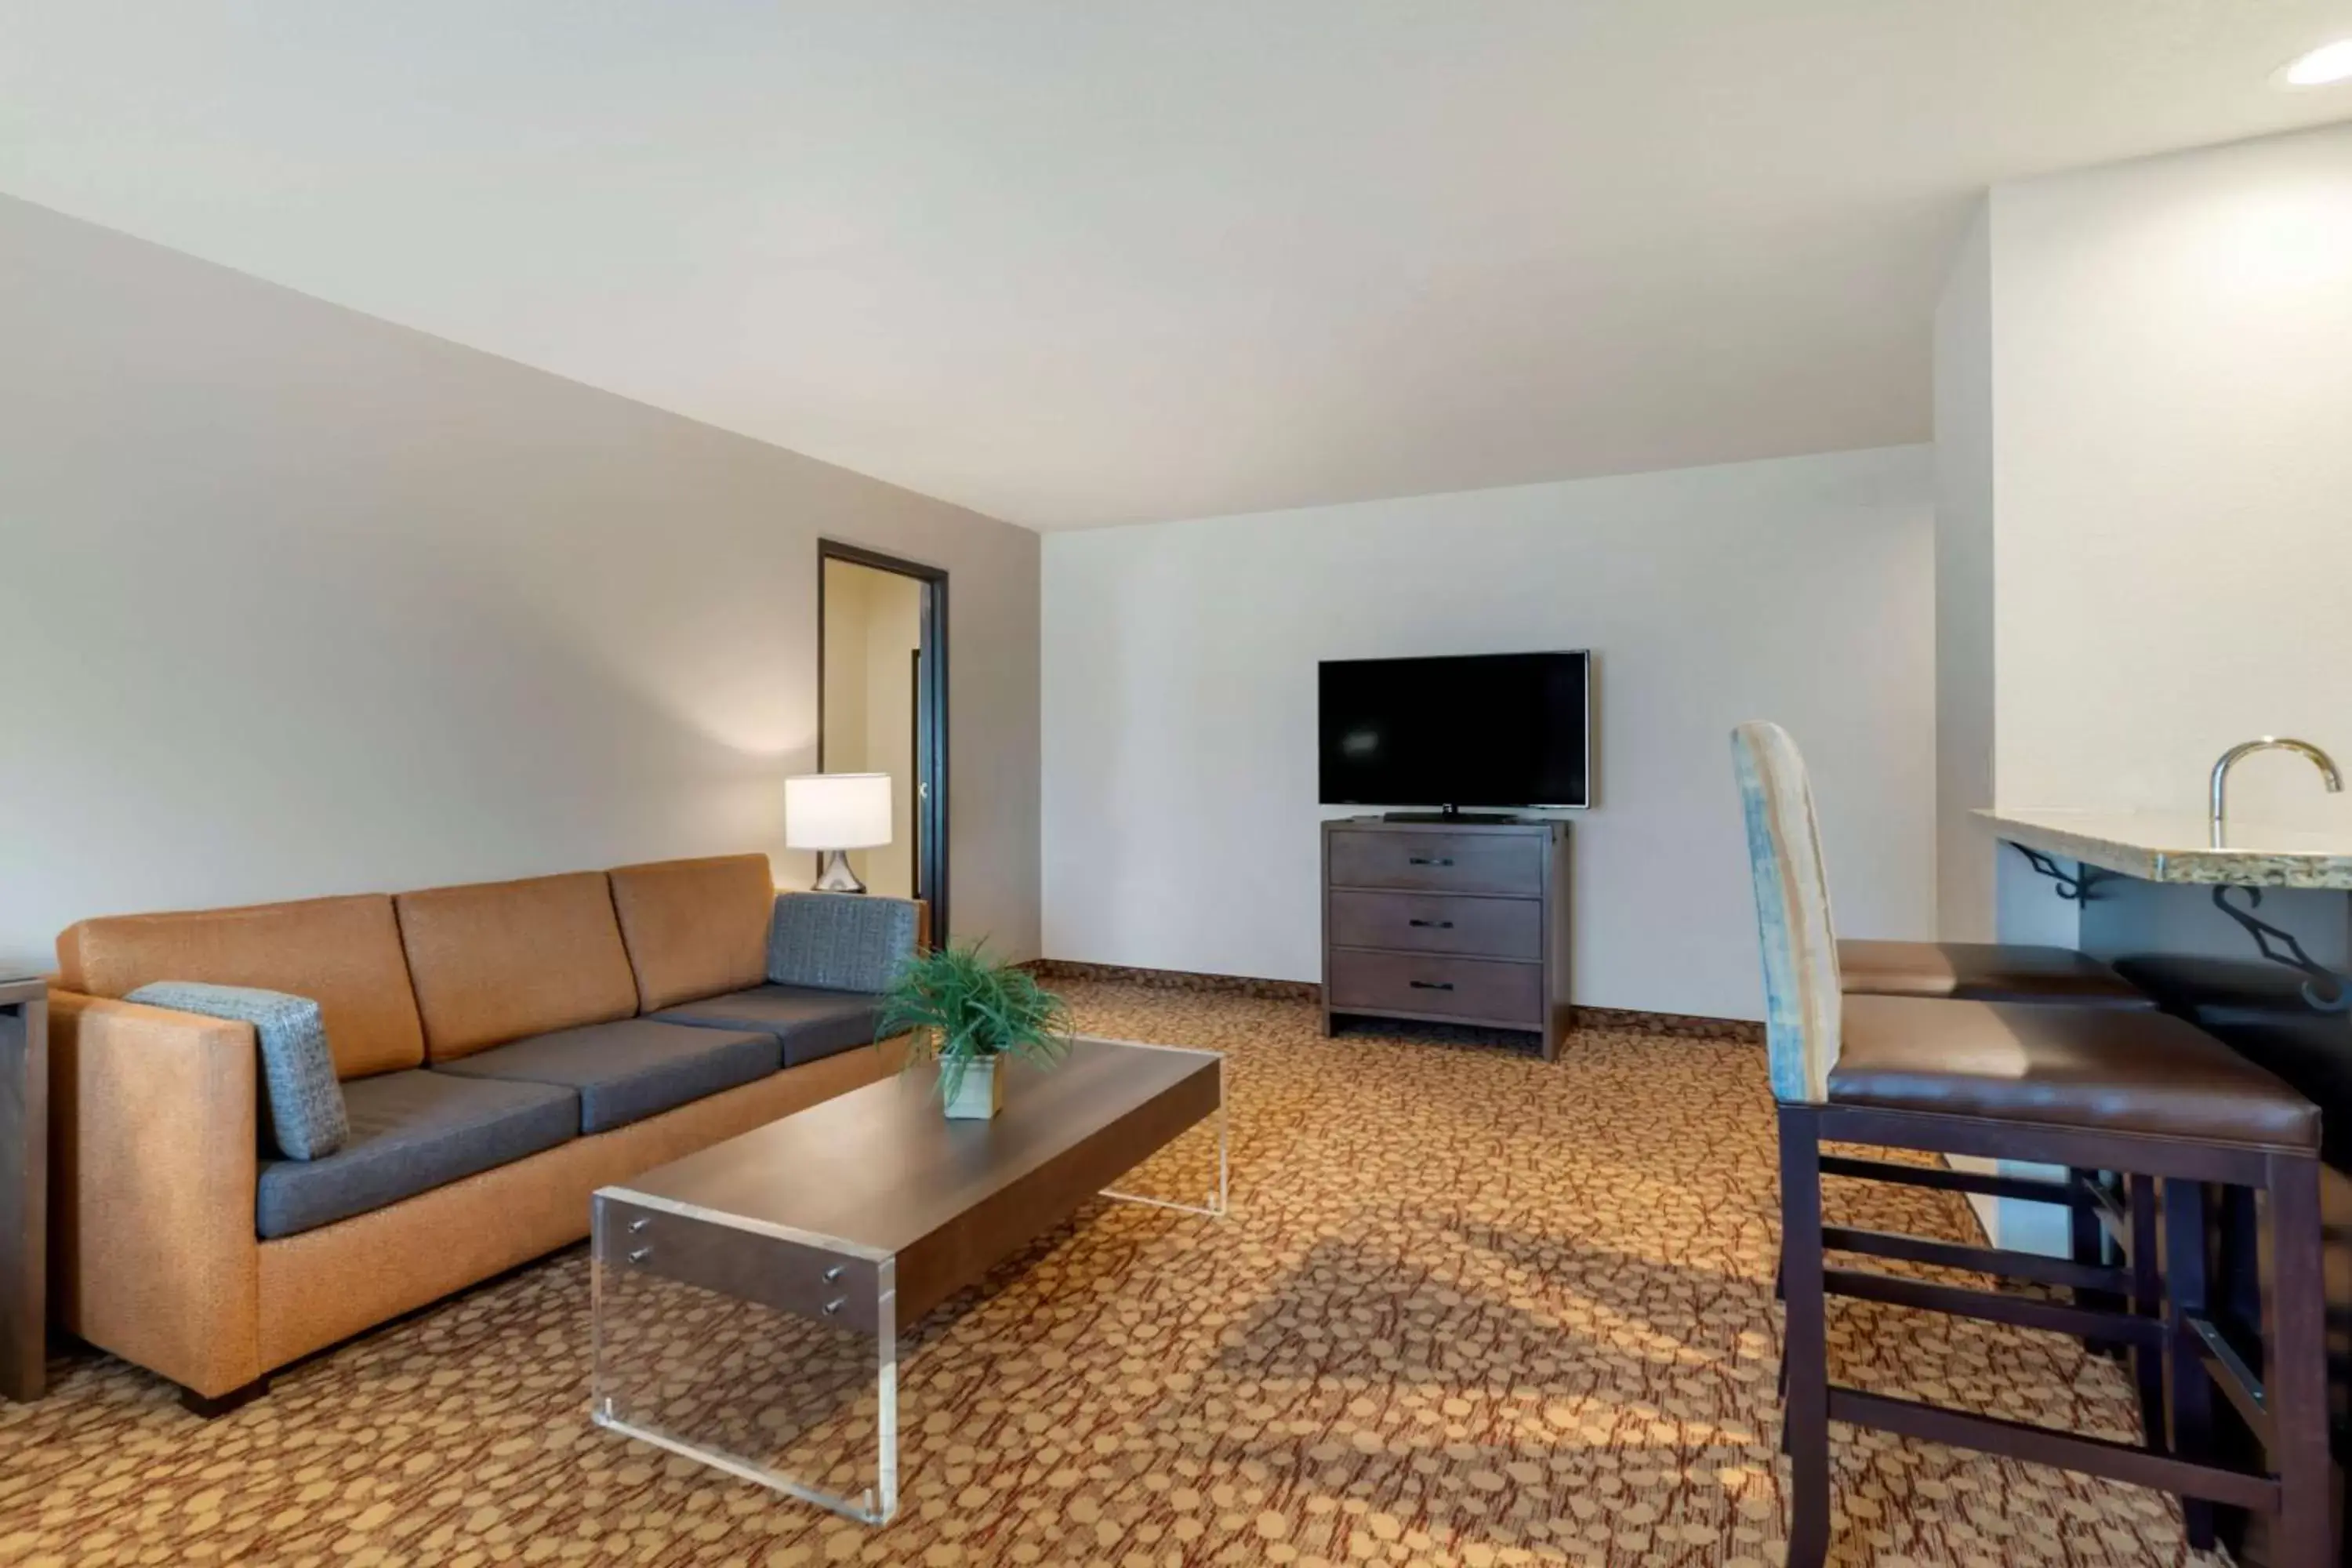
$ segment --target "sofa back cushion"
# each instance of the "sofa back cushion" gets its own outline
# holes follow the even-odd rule
[[[769,919],[776,898],[772,869],[764,853],[628,865],[610,871],[612,898],[635,980],[639,1010],[648,1013],[680,1003],[757,986],[763,982]]]
[[[914,900],[865,894],[793,892],[777,898],[766,958],[766,977],[777,984],[875,994],[887,991],[918,952],[922,907]]]
[[[425,1053],[434,1061],[448,1061],[522,1037],[633,1016],[636,1010],[636,986],[616,921],[607,879],[603,872],[584,872],[519,880],[427,889],[396,896],[401,934],[424,1027]]]
[[[168,981],[142,985],[124,999],[145,1005],[250,1024],[259,1060],[263,1096],[275,1152],[287,1159],[306,1161],[331,1156],[350,1139],[347,1104],[328,1043],[321,1009],[314,1000],[266,989]]]
[[[69,991],[118,999],[144,985],[162,981],[190,981],[290,993],[318,1002],[338,1077],[344,1080],[424,1065],[425,1045],[391,898],[379,893],[215,910],[107,917],[84,921],[67,929],[58,939],[61,986]]]

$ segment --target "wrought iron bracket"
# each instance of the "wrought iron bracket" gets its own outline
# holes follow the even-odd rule
[[[2294,935],[2254,915],[2263,900],[2263,889],[2217,885],[2210,895],[2216,907],[2246,931],[2265,960],[2299,971],[2306,976],[2300,991],[2305,1002],[2316,1011],[2332,1014],[2352,1012],[2352,981],[2315,962]],[[2242,910],[2231,903],[2227,896],[2234,891],[2244,895],[2246,908]]]
[[[2063,900],[2082,903],[2095,901],[2094,889],[2097,883],[2116,879],[2116,874],[2097,868],[2078,865],[2076,871],[2069,874],[2059,862],[2048,855],[2011,840],[2011,847],[2018,850],[2034,871],[2052,879],[2054,892]]]

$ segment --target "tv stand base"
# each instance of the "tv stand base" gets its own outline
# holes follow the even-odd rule
[[[1569,984],[1569,823],[1552,819],[1482,821],[1464,816],[1406,817],[1331,819],[1323,824],[1323,998],[1326,1034],[1346,1016],[1440,1023],[1535,1033],[1547,1060],[1556,1058],[1572,1020]]]

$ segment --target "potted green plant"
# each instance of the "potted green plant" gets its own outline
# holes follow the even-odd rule
[[[915,1045],[908,1063],[937,1061],[939,1089],[946,1117],[986,1120],[1001,1111],[1003,1101],[1003,1058],[1016,1057],[1050,1067],[1066,1058],[1075,1026],[1067,1005],[1027,972],[992,961],[975,943],[919,954],[902,970],[880,1006],[877,1038],[908,1030]]]

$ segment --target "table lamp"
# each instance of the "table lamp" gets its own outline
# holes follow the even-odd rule
[[[814,890],[861,894],[867,890],[846,861],[846,850],[887,846],[893,840],[891,776],[878,772],[792,776],[785,779],[786,843],[789,847],[820,852],[820,870]]]

